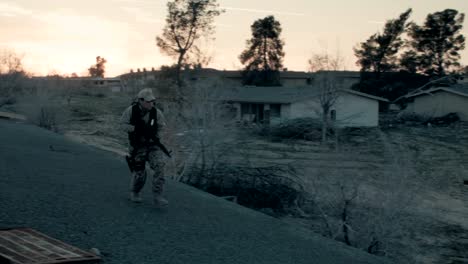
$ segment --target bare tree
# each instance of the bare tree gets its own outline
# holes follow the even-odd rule
[[[26,74],[24,71],[22,63],[22,56],[19,55],[12,50],[5,49],[0,51],[0,106],[14,101],[13,96],[15,93],[19,93],[21,88],[21,83],[25,80]]]
[[[322,143],[326,143],[327,139],[327,133],[329,129],[334,123],[336,118],[332,115],[332,111],[339,97],[339,91],[342,87],[342,83],[333,72],[338,70],[343,66],[344,60],[338,52],[335,56],[325,53],[323,54],[314,54],[308,61],[310,71],[316,73],[316,88],[318,92],[316,101],[319,105],[319,109],[316,109],[321,119],[322,127]]]
[[[22,61],[22,57],[11,50],[3,49],[5,50],[0,51],[0,74],[7,74],[11,73],[22,72],[23,70]]]
[[[320,108],[320,113],[322,124],[322,143],[326,143],[328,130],[332,125],[329,123],[336,121],[336,117],[332,116],[332,109],[335,105],[339,97],[339,90],[340,88],[339,81],[332,77],[332,73],[325,72],[317,78],[318,89],[319,89],[318,101]]]
[[[194,46],[192,52],[188,57],[188,61],[192,68],[195,69],[201,69],[205,68],[211,63],[213,59],[213,56],[210,52],[206,51],[209,49],[205,48],[201,48],[201,45],[197,45],[199,46]]]
[[[337,55],[333,56],[327,53],[317,54],[313,54],[309,60],[308,61],[309,70],[310,72],[331,71],[336,71],[341,69],[344,65],[344,59],[337,51]]]
[[[156,42],[161,51],[169,56],[177,58],[176,69],[176,78],[178,86],[182,87],[181,73],[181,69],[186,62],[187,56],[196,46],[196,42],[203,37],[208,38],[213,34],[214,30],[213,22],[215,17],[219,16],[223,11],[219,6],[216,0],[174,0],[167,3],[168,13],[162,35],[156,37]]]

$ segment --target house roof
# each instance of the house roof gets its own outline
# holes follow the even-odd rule
[[[214,76],[221,76],[227,78],[242,78],[242,71],[236,70],[227,70],[205,69],[201,69],[203,70],[198,70],[197,74],[201,76],[207,77]],[[281,78],[292,79],[298,79],[296,78],[303,79],[310,78],[313,74],[313,73],[298,71],[280,71],[280,74]]]
[[[310,96],[312,89],[303,87],[291,87],[275,86],[271,87],[249,86],[239,86],[241,87],[236,87],[225,93],[221,97],[222,100],[240,102],[263,103],[278,103],[283,104],[290,103],[296,101],[300,98],[306,96]]]
[[[368,94],[364,93],[349,89],[341,89],[344,91],[348,93],[364,97],[371,99],[372,99],[384,102],[388,102],[390,101],[384,98]]]
[[[318,75],[323,74],[330,74],[337,77],[348,78],[352,78],[359,79],[360,77],[360,72],[358,71],[335,71],[331,70],[333,71],[319,71],[312,74]]]
[[[410,94],[406,95],[405,98],[411,98],[423,95],[432,94],[438,92],[443,91],[461,96],[466,97],[468,97],[468,83],[461,83],[448,87],[435,87],[430,89],[417,92],[418,93]]]
[[[318,98],[320,95],[320,91],[309,86],[297,87],[286,87],[280,86],[268,87],[246,86],[240,86],[242,87],[237,87],[225,93],[221,97],[221,99],[227,101],[240,102],[282,104],[287,104],[313,98]],[[389,101],[386,99],[347,89],[340,89],[339,91],[375,100],[387,102]]]
[[[201,78],[206,78],[219,77],[239,79],[242,78],[242,70],[220,70],[209,68],[202,69],[192,70],[185,71],[185,74],[192,74],[197,76]],[[286,79],[303,79],[312,78],[316,74],[314,73],[299,71],[280,71],[281,78]],[[137,71],[135,72],[122,74],[121,76],[125,77],[132,76],[138,76],[148,74],[160,75],[160,70],[151,71]],[[339,72],[337,73],[341,74],[344,72]]]

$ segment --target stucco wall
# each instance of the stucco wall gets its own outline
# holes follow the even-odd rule
[[[415,98],[413,103],[411,103],[407,109],[413,111],[418,114],[425,115],[433,117],[437,117],[445,115],[449,113],[456,112],[460,117],[464,121],[468,121],[468,97],[465,97],[443,91],[439,91],[431,95],[422,95]]]
[[[368,127],[374,127],[378,126],[379,122],[379,101],[372,99],[368,98],[347,93],[343,93],[338,99],[336,106],[336,110],[337,120],[340,126]]]
[[[378,101],[360,96],[346,93],[341,93],[337,101],[332,109],[336,111],[336,118],[338,126],[347,127],[373,127],[378,126]],[[289,118],[312,117],[319,118],[321,111],[319,104],[317,100],[311,99],[291,104]]]
[[[305,117],[313,117],[317,118],[319,117],[320,109],[319,104],[314,100],[303,100],[305,101],[296,102],[291,104],[289,108],[289,115],[285,116],[286,117],[290,119]],[[283,111],[281,114],[282,114],[283,117]]]

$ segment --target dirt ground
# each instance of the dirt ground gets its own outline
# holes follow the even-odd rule
[[[243,146],[252,154],[251,162],[258,164],[292,163],[306,172],[303,176],[305,181],[317,174],[326,175],[338,174],[344,177],[350,175],[360,175],[361,186],[366,186],[365,191],[367,196],[381,197],[382,193],[411,192],[411,198],[404,200],[392,200],[392,205],[404,208],[398,231],[399,235],[392,243],[398,244],[390,255],[401,263],[468,263],[468,185],[464,185],[463,181],[468,179],[468,124],[459,123],[446,127],[434,127],[395,125],[381,130],[349,130],[340,136],[338,152],[333,147],[325,147],[316,142],[307,141],[287,142],[273,142],[256,138]],[[117,129],[121,112],[131,103],[131,97],[118,94],[95,95],[85,94],[72,95],[71,101],[64,100],[58,103],[63,105],[65,117],[58,127],[59,132],[74,140],[110,151],[122,156],[126,151],[126,136]],[[288,222],[313,228],[320,228],[320,217],[313,216],[300,218],[291,216],[282,217]],[[405,182],[390,186],[388,177],[405,174]],[[380,206],[372,203],[372,198],[365,202],[370,206]]]

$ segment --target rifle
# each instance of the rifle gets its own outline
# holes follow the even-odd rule
[[[153,142],[149,144],[151,144],[157,146],[164,154],[170,158],[172,158],[171,155],[171,151],[168,150],[160,141],[155,135],[152,139]],[[130,172],[134,172],[135,170],[135,164],[134,155],[132,152],[130,155],[126,155],[125,159],[129,168]],[[148,150],[146,154],[146,160],[148,157]]]
[[[159,148],[160,148],[163,153],[170,158],[171,158],[171,151],[168,150],[160,141],[160,139],[155,136],[154,136],[152,140],[153,140],[153,141],[152,145],[153,144]]]

